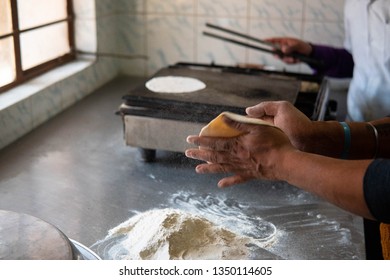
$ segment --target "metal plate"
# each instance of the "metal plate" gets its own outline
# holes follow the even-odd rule
[[[58,228],[40,219],[26,214],[9,211],[0,210],[0,259],[7,260],[100,260],[100,257],[91,250],[82,244],[76,241],[68,239]]]
[[[84,245],[74,240],[70,239],[69,239],[72,244],[74,248],[74,259],[79,260],[101,260],[100,256],[99,256],[94,252],[90,249]]]
[[[73,260],[73,254],[72,247],[67,237],[62,232],[52,225],[35,217],[26,214],[0,210],[0,259],[11,260]]]

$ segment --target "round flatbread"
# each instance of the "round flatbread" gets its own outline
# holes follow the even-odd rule
[[[223,112],[214,119],[207,125],[201,129],[200,136],[223,137],[235,137],[243,134],[243,132],[229,126],[221,119],[225,116],[235,121],[243,123],[261,125],[270,126],[275,127],[275,126],[267,122],[260,119],[250,117],[237,114],[230,112]]]
[[[197,79],[189,77],[173,76],[164,76],[160,77],[156,77],[146,82],[145,87],[151,91],[159,93],[187,93],[196,91],[204,89],[207,86],[203,82]]]

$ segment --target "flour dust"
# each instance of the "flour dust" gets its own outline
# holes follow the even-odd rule
[[[276,227],[272,224],[259,218],[248,217],[244,212],[243,206],[233,200],[223,200],[210,195],[196,196],[184,193],[173,194],[169,207],[154,209],[134,215],[128,220],[110,230],[104,240],[99,241],[93,245],[94,250],[104,259],[131,259],[135,260],[146,259],[162,260],[177,259],[198,260],[217,259],[278,259],[281,258],[268,251],[265,248],[275,242],[278,236]]]

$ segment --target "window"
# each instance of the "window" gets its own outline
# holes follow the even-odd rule
[[[0,92],[4,91],[29,79],[62,64],[74,59],[73,13],[72,0],[0,0]]]

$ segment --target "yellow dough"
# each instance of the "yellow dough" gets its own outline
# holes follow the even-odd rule
[[[222,137],[235,137],[244,133],[240,131],[225,124],[222,119],[224,115],[225,116],[234,121],[249,124],[263,125],[275,127],[275,126],[271,124],[260,119],[248,117],[230,112],[223,112],[214,119],[207,125],[203,127],[199,135],[201,136]]]

